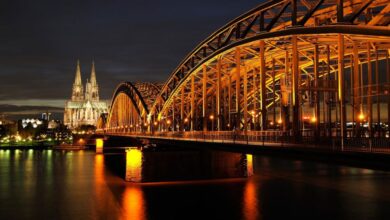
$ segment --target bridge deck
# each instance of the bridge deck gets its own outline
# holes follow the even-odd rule
[[[365,152],[390,154],[390,138],[346,138],[342,139],[337,137],[327,137],[317,138],[308,136],[306,137],[302,137],[298,140],[291,136],[279,131],[271,132],[267,132],[185,132],[133,133],[107,133],[104,135],[113,136],[117,136],[130,137],[139,139],[160,140],[167,140],[185,142],[193,142],[210,143],[235,145],[258,146],[280,148],[306,148],[330,151]]]

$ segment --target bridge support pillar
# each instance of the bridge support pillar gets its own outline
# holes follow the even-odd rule
[[[235,102],[236,108],[236,124],[235,126],[237,130],[240,130],[241,123],[241,119],[240,96],[241,92],[240,89],[241,85],[240,81],[241,63],[241,51],[239,47],[236,50],[235,58],[236,60],[236,98]]]
[[[207,131],[208,124],[207,113],[207,69],[206,65],[203,65],[203,70],[202,87],[202,100],[203,100],[202,104],[202,108],[203,126],[203,131]]]
[[[338,99],[339,103],[340,119],[340,127],[341,147],[342,151],[344,148],[344,139],[346,136],[346,114],[345,99],[345,95],[344,68],[344,37],[342,34],[338,34],[338,86]]]
[[[368,116],[368,124],[369,136],[372,137],[373,133],[372,125],[373,119],[372,97],[372,73],[371,54],[371,47],[370,42],[367,42],[367,61],[368,73],[367,71],[368,77],[368,93],[367,98]]]
[[[360,126],[359,115],[363,114],[360,101],[361,97],[359,93],[360,91],[360,87],[359,66],[359,61],[358,46],[356,42],[354,42],[353,45],[353,75],[352,79],[353,83],[353,113],[354,111],[353,117],[354,115],[353,122],[356,122],[354,135],[359,136],[360,136]]]
[[[293,135],[296,139],[298,142],[300,139],[301,134],[300,131],[300,125],[299,120],[300,122],[300,118],[299,110],[300,112],[299,87],[299,81],[298,83],[300,71],[299,70],[299,57],[297,45],[298,44],[297,40],[297,36],[293,35],[291,41],[292,39],[292,93],[292,104],[293,116],[292,129]]]
[[[319,133],[320,131],[319,127],[320,121],[320,99],[319,80],[319,50],[318,45],[315,45],[314,50],[314,66],[315,86],[315,121],[314,119],[315,127],[315,136],[317,139],[320,135]]]
[[[266,89],[267,91],[266,84],[266,74],[265,55],[265,45],[264,41],[260,41],[260,67],[260,100],[261,120],[261,130],[266,130],[267,128],[267,111],[266,106],[267,108],[266,95]]]
[[[191,101],[190,106],[191,104],[190,108],[191,110],[190,114],[191,120],[190,119],[191,127],[191,131],[194,131],[195,115],[194,116],[195,104],[195,78],[192,74],[191,79]]]
[[[217,126],[217,130],[220,131],[221,129],[222,123],[221,106],[221,59],[219,58],[217,62],[217,71],[216,94],[216,110]]]
[[[179,126],[180,131],[184,131],[184,104],[185,102],[184,97],[185,97],[184,95],[185,89],[183,85],[181,90],[180,107],[180,121]]]

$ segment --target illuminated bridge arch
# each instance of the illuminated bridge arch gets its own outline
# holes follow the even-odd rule
[[[105,128],[110,131],[142,131],[146,128],[147,124],[147,116],[148,116],[150,107],[154,101],[156,96],[159,94],[161,86],[157,84],[149,83],[139,83],[125,82],[118,85],[114,93],[111,103],[111,107],[108,116]]]
[[[209,38],[199,44],[179,65],[170,76],[150,109],[149,117],[151,130],[165,131],[212,130],[257,130],[278,129],[298,131],[305,125],[304,118],[310,118],[318,132],[320,126],[325,126],[329,135],[340,123],[341,133],[346,133],[346,121],[357,121],[361,114],[366,114],[369,123],[374,123],[373,104],[376,99],[378,105],[383,98],[388,96],[388,84],[381,80],[389,76],[389,67],[382,60],[388,61],[390,42],[390,0],[354,0],[350,1],[336,0],[273,0],[265,3],[240,16],[212,34]],[[376,116],[379,121],[382,116]]]

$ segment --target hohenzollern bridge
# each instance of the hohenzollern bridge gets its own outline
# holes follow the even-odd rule
[[[380,151],[389,146],[390,102],[390,62],[389,58],[390,40],[390,0],[272,0],[264,3],[240,16],[213,33],[183,59],[164,84],[126,82],[119,84],[114,93],[109,114],[100,118],[97,131],[106,135],[194,141],[206,141],[236,143],[308,144],[330,146],[338,148]]]

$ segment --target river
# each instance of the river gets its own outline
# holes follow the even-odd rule
[[[390,219],[390,172],[375,170],[281,158],[273,156],[244,154],[213,150],[191,149],[146,149],[132,148],[125,153],[96,154],[92,151],[14,150],[0,150],[0,219],[160,219],[283,219]]]

